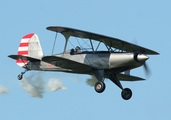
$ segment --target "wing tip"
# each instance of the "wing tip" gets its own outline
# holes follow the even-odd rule
[[[55,32],[60,32],[60,33],[64,31],[66,28],[65,27],[57,26],[50,26],[46,27],[47,30]]]
[[[160,55],[160,53],[153,51],[154,52],[147,53],[145,54],[156,55]]]

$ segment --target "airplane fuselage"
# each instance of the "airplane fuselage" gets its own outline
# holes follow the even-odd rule
[[[71,60],[76,62],[85,64],[91,66],[96,69],[113,70],[111,69],[122,68],[124,72],[126,69],[132,69],[140,66],[143,65],[143,64],[148,57],[142,54],[143,55],[137,55],[135,59],[135,53],[128,53],[124,52],[122,53],[120,52],[110,53],[106,51],[102,51],[104,52],[94,52],[96,53],[90,52],[84,52],[76,53],[71,55],[70,52],[69,52],[53,55],[56,56]],[[40,63],[36,63],[37,65],[30,63],[30,66],[29,64],[31,70],[35,70],[52,71],[70,72],[77,73],[83,73],[92,72],[90,71],[84,71],[84,68],[80,69],[81,68],[75,69],[69,69],[60,67],[60,64],[58,67],[59,62],[57,65],[50,64],[43,61],[40,61]],[[39,68],[36,66],[40,66]]]

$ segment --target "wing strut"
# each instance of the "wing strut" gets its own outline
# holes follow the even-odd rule
[[[94,54],[94,49],[91,38],[90,41],[90,43]]]
[[[121,52],[125,51],[124,50],[124,45],[126,45],[122,42]]]
[[[111,53],[111,51],[108,47],[104,40],[103,41],[103,42],[110,53]]]
[[[66,50],[66,49],[70,35],[68,34],[63,34],[65,38],[66,42],[65,43],[63,54],[63,58],[64,57],[64,53]]]
[[[56,42],[58,32],[56,32],[56,33],[53,46],[52,51],[52,56],[53,54]]]
[[[98,48],[99,48],[101,41],[100,41],[96,48],[96,52]]]

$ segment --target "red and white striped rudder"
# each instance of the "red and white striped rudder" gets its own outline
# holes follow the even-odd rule
[[[40,43],[39,39],[37,35],[33,33],[29,33],[31,34],[28,34],[22,37],[21,41],[19,45],[18,51],[18,55],[27,56],[38,59],[42,59],[41,58],[43,55],[42,49]],[[17,65],[21,66],[19,67],[24,67],[24,65],[28,63],[28,60],[16,60]]]

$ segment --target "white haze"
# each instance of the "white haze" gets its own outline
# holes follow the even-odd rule
[[[21,85],[25,91],[29,93],[30,95],[30,96],[34,97],[41,98],[43,97],[44,89],[44,82],[40,74],[39,73],[37,74],[32,74],[28,77],[22,79],[21,81]]]
[[[9,89],[7,87],[0,85],[0,94],[4,94],[8,93]]]
[[[47,82],[46,83],[43,79],[44,77],[45,76],[41,74],[41,72],[37,73],[31,73],[30,76],[23,78],[20,83],[21,83],[22,88],[27,92],[29,93],[31,97],[42,98],[43,98],[43,95],[46,91],[47,86],[50,92],[54,92],[61,89],[62,90],[66,90],[67,88],[63,86],[62,81],[59,80],[54,78],[49,78]]]
[[[97,78],[96,80],[95,76],[92,75],[91,78],[87,79],[87,81],[86,81],[88,85],[93,86],[94,86],[97,81]]]
[[[61,81],[57,79],[52,78],[50,79],[49,79],[48,83],[48,87],[51,92],[54,92],[60,89],[65,90],[68,88],[64,87]]]

